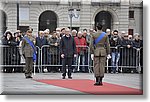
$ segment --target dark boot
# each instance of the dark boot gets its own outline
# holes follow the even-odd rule
[[[99,78],[100,77],[96,77],[96,83],[93,85],[97,86],[100,85]]]
[[[100,86],[104,85],[103,84],[102,81],[103,77],[100,77],[99,82]]]
[[[63,76],[62,79],[65,79],[65,76]]]

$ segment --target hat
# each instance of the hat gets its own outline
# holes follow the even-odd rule
[[[32,34],[33,29],[29,27],[27,30],[27,32],[31,32]]]

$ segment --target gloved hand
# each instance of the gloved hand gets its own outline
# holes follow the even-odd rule
[[[94,54],[91,54],[91,59],[94,60]]]
[[[137,51],[140,51],[140,48],[137,48]]]
[[[77,57],[76,53],[75,55],[74,53],[74,57]]]
[[[63,54],[61,54],[61,58],[64,58],[65,55]]]
[[[107,56],[107,59],[110,59],[111,57],[109,53]]]

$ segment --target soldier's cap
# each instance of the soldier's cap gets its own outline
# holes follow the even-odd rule
[[[28,28],[27,31],[27,32],[32,33],[33,29],[32,28]]]

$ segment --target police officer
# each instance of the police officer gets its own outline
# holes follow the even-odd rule
[[[26,32],[26,36],[22,39],[22,53],[25,58],[25,64],[26,62],[25,69],[25,77],[28,78],[32,78],[33,64],[33,60],[36,60],[32,58],[35,58],[34,53],[35,55],[35,47],[34,49],[35,40],[32,35],[32,33],[33,29],[29,28],[28,28]]]
[[[97,32],[92,34],[92,36],[90,46],[91,51],[92,55],[91,53],[91,58],[94,59],[94,75],[96,79],[96,83],[93,85],[99,85],[97,86],[101,85],[102,87],[103,83],[102,85],[102,80],[104,76],[105,67],[106,57],[110,58],[110,48],[109,39],[106,33],[102,31],[102,25],[99,24],[96,26]],[[100,40],[97,40],[98,39]]]

